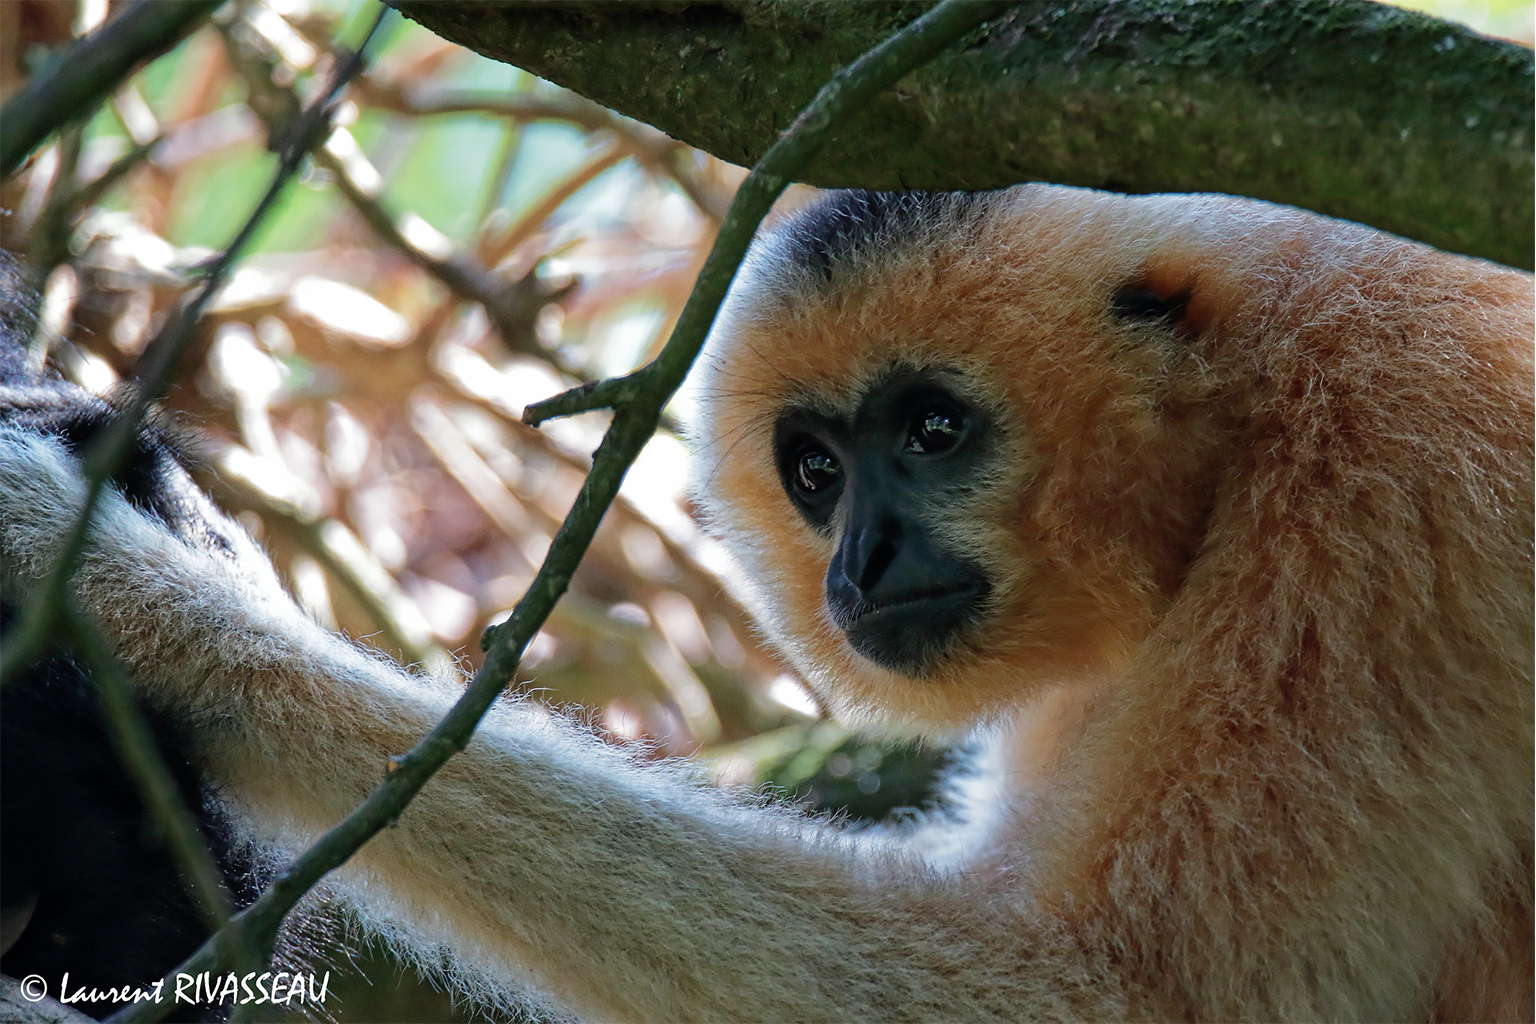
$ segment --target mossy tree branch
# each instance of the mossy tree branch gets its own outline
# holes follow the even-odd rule
[[[1182,0],[1082,0],[1071,3],[1024,3],[905,80],[840,127],[800,178],[825,187],[985,189],[1033,179],[1128,192],[1213,191],[1248,195],[1351,219],[1452,250],[1531,268],[1533,228],[1533,51],[1449,23],[1365,0],[1187,4]],[[454,42],[540,75],[729,161],[749,165],[761,155],[830,73],[929,4],[739,0],[718,4],[390,0],[401,12]]]

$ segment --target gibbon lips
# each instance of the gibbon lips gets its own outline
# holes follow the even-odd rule
[[[989,587],[982,580],[946,591],[917,594],[855,611],[851,620],[842,627],[851,646],[861,655],[888,669],[910,675],[920,675],[952,647],[964,627],[974,621]]]

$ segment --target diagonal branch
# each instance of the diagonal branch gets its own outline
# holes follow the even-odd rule
[[[1007,4],[946,0],[837,73],[761,160],[738,191],[674,333],[659,357],[636,375],[644,385],[626,393],[593,460],[593,466],[532,584],[507,621],[487,632],[487,658],[461,698],[432,732],[403,757],[371,796],[288,867],[264,893],[166,977],[208,971],[227,963],[240,938],[256,948],[270,949],[282,919],[314,884],[353,855],[371,836],[397,818],[438,769],[467,744],[481,718],[509,684],[523,652],[565,590],[627,470],[657,427],[661,412],[694,361],[756,229],[778,195],[826,141],[834,126],[911,70],[1001,11]],[[154,1020],[170,1009],[169,1004],[143,1003],[120,1010],[110,1020]]]

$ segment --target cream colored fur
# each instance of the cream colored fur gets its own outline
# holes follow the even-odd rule
[[[1032,187],[993,197],[974,234],[939,223],[912,249],[882,254],[845,288],[821,290],[761,247],[712,339],[702,478],[719,532],[748,567],[771,634],[832,702],[852,713],[942,731],[984,720],[1019,738],[999,835],[959,870],[849,840],[829,826],[706,787],[684,766],[636,766],[573,726],[527,705],[502,704],[405,814],[342,870],[337,885],[367,916],[508,985],[530,984],[599,1020],[1374,1019],[1530,1017],[1532,831],[1531,280],[1313,215],[1222,197],[1116,197]],[[148,700],[192,720],[204,769],[258,841],[297,849],[344,816],[454,700],[457,686],[410,675],[317,628],[296,608],[244,534],[209,507],[235,555],[183,542],[108,493],[76,580],[78,598],[118,648]],[[1012,460],[957,533],[1006,580],[989,637],[948,675],[916,684],[859,664],[820,617],[825,554],[778,491],[762,445],[763,420],[788,398],[812,393],[836,404],[892,357],[958,367],[1004,416]],[[24,597],[49,568],[83,493],[76,465],[56,441],[0,430],[0,542],[8,597]],[[1104,326],[1103,297],[1130,277],[1160,288],[1193,286],[1188,347],[1163,353]]]

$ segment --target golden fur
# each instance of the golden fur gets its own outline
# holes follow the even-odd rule
[[[986,721],[1007,739],[998,831],[957,867],[937,868],[893,847],[707,788],[681,766],[640,766],[527,704],[495,707],[468,748],[334,880],[358,914],[402,943],[497,987],[533,985],[581,1013],[602,1020],[1339,1019],[1530,1019],[1532,1011],[1532,298],[1530,277],[1310,214],[1227,197],[1121,197],[1029,186],[976,200],[964,217],[929,221],[840,268],[830,287],[784,256],[784,232],[761,241],[714,333],[701,422],[701,485],[717,531],[741,563],[771,638],[841,712],[940,733]],[[77,599],[115,643],[147,699],[189,721],[201,769],[257,841],[287,850],[311,841],[355,804],[458,694],[455,683],[415,678],[324,633],[295,608],[248,539],[181,481],[189,503],[230,542],[225,549],[179,536],[109,492],[76,579]],[[873,668],[850,652],[820,613],[828,543],[804,528],[773,475],[763,432],[788,397],[843,403],[891,359],[951,368],[997,417],[1009,458],[950,531],[997,574],[992,616],[972,649],[920,682]],[[7,596],[24,600],[46,571],[82,500],[78,465],[56,440],[0,428],[0,540]],[[1191,298],[1179,328],[1130,327],[1104,316],[1109,294],[1127,284]]]
[[[1039,805],[1002,860],[1028,863],[1026,883],[1084,944],[1110,953],[1134,1014],[1176,1018],[1405,1018],[1427,1015],[1436,972],[1443,1018],[1531,1019],[1532,768],[1532,283],[1529,276],[1292,209],[1223,196],[1122,196],[1030,185],[960,208],[918,214],[820,278],[776,257],[777,240],[762,247],[717,330],[700,418],[704,495],[722,541],[735,553],[772,640],[841,711],[934,732],[1007,718],[1031,738],[1019,755]],[[836,540],[805,526],[784,493],[770,455],[774,419],[788,402],[846,405],[893,362],[955,370],[999,420],[1009,467],[948,530],[957,547],[997,572],[993,611],[969,650],[913,680],[861,659],[824,614],[821,583]],[[1114,290],[1130,284],[1190,299],[1177,331],[1118,324],[1108,312]]]

